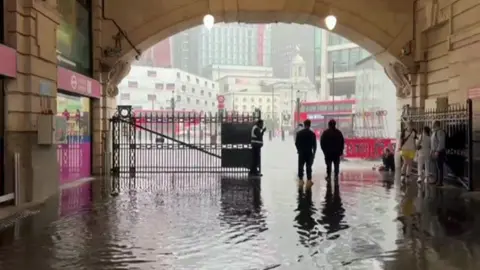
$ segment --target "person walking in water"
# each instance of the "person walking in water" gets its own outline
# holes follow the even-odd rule
[[[296,134],[295,143],[298,155],[298,170],[299,186],[303,186],[304,168],[305,166],[307,178],[307,188],[313,186],[312,177],[312,167],[313,163],[316,153],[317,147],[316,136],[314,132],[310,129],[311,125],[311,121],[307,119],[304,122],[304,127]]]
[[[332,166],[332,162],[334,167],[334,173],[335,181],[338,181],[339,172],[340,168],[340,159],[343,154],[345,142],[344,137],[341,131],[336,128],[336,121],[332,119],[328,123],[328,128],[322,134],[320,140],[320,145],[325,157],[326,173],[327,173],[326,180],[329,181],[331,180]]]
[[[264,121],[262,120],[258,120],[251,130],[251,142],[252,158],[250,170],[249,175],[252,176],[262,176],[260,173],[259,169],[260,165],[261,148],[263,147],[263,136],[266,130],[264,126]]]
[[[415,157],[417,148],[416,144],[417,136],[417,131],[413,127],[413,122],[409,121],[405,129],[401,131],[400,140],[400,145],[399,150],[400,150],[403,163],[401,169],[401,175],[402,179],[409,178],[411,172],[413,161]]]
[[[431,169],[430,170],[431,164],[431,131],[429,127],[425,126],[422,133],[419,138],[417,144],[417,164],[418,178],[417,182],[420,183],[425,182],[429,182]]]
[[[443,186],[444,174],[444,165],[446,157],[446,145],[447,135],[445,131],[441,127],[440,121],[435,121],[433,124],[433,133],[431,137],[431,154],[434,161],[435,159],[436,171],[436,180],[435,182],[437,186]]]

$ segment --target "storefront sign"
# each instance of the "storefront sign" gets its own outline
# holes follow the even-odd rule
[[[57,77],[58,88],[62,90],[78,94],[95,98],[100,98],[102,89],[100,82],[62,67],[58,67],[58,79]]]
[[[16,58],[16,50],[1,44],[0,45],[0,75],[3,75],[9,77],[15,78],[16,76],[17,67]]]

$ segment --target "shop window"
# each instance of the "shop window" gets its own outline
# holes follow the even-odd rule
[[[91,176],[91,147],[90,98],[59,93],[57,95],[57,110],[58,116],[64,117],[67,123],[65,127],[56,131],[57,140],[61,142],[58,146],[57,151],[57,156],[59,164],[59,168],[60,184],[66,183]]]
[[[148,70],[147,72],[147,76],[150,77],[156,77],[157,76],[157,72],[153,70]]]
[[[91,42],[92,38],[91,15],[91,1],[85,0],[62,0],[57,2],[57,7],[60,17],[59,25],[56,32],[57,36],[57,42],[58,64],[61,66],[88,76],[92,76],[92,49]]]
[[[164,90],[164,84],[162,83],[155,83],[155,89],[160,90]]]
[[[138,82],[136,81],[128,81],[128,87],[131,88],[138,88]]]

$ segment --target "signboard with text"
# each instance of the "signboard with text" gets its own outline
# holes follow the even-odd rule
[[[100,82],[85,76],[62,67],[58,67],[57,78],[57,85],[58,89],[77,94],[94,98],[101,98],[102,87]]]

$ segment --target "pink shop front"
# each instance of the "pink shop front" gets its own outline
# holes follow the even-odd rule
[[[62,143],[58,145],[57,156],[60,172],[60,185],[81,179],[90,177],[92,169],[92,133],[91,126],[92,118],[91,109],[92,99],[96,99],[100,98],[101,92],[101,84],[97,81],[59,66],[58,69],[57,115],[66,118],[66,126],[62,129],[56,131],[62,133],[57,135],[61,138]]]

